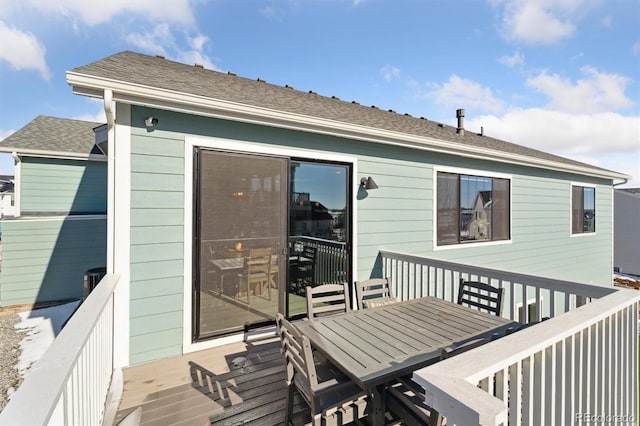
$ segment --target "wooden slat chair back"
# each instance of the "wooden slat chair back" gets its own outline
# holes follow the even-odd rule
[[[366,416],[368,404],[368,395],[344,375],[334,371],[331,365],[318,363],[314,360],[312,347],[307,337],[302,334],[279,312],[276,316],[276,323],[279,336],[281,340],[281,348],[286,360],[287,377],[286,381],[288,390],[285,424],[289,425],[293,416],[294,396],[294,387],[298,390],[310,407],[313,425],[339,425],[349,423]]]
[[[247,303],[250,303],[250,296],[252,292],[256,292],[271,301],[270,295],[271,263],[272,263],[271,248],[253,248],[249,250],[249,256],[244,258],[243,268],[243,272],[240,276],[242,291],[246,290],[247,299]]]
[[[342,313],[350,311],[350,301],[348,287],[346,282],[342,284],[325,284],[314,287],[306,286],[307,313],[308,319],[313,319],[317,317]]]
[[[358,309],[369,308],[386,305],[398,302],[392,291],[390,278],[385,278],[383,279],[377,278],[354,282],[355,284],[356,296]]]
[[[503,289],[494,287],[484,283],[473,281],[467,281],[461,278],[458,293],[458,304],[467,306],[491,313],[497,316],[501,316],[502,305]]]

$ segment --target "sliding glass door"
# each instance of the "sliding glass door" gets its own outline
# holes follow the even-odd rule
[[[194,151],[194,193],[193,290],[193,340],[197,341],[272,323],[278,311],[293,318],[306,315],[305,287],[351,281],[351,208],[350,203],[351,165],[263,155],[220,151],[199,148]]]
[[[289,257],[288,316],[294,317],[306,315],[306,287],[332,283],[351,282],[350,219],[350,199],[351,166],[346,164],[299,160],[290,160]]]
[[[286,253],[288,160],[283,158],[222,152],[200,149],[195,154],[196,184],[195,198],[196,202],[194,255],[194,340],[242,330],[254,325],[273,321],[277,312],[284,312],[284,288],[287,260]]]

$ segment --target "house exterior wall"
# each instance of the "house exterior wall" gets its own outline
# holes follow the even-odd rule
[[[635,194],[621,190],[615,190],[614,201],[615,220],[614,245],[614,266],[619,268],[620,272],[628,274],[640,275],[640,194]]]
[[[30,157],[23,157],[21,162],[20,205],[21,215],[26,215],[45,212],[50,213],[63,213],[78,214],[95,213],[102,214],[106,213],[106,191],[107,167],[106,162]]]
[[[36,218],[7,220],[2,221],[2,267],[0,273],[0,305],[5,306],[79,298],[83,296],[83,286],[84,272],[89,269],[106,266],[106,216],[88,216],[83,217]]]
[[[184,175],[184,162],[184,141],[186,136],[213,137],[308,150],[310,159],[317,150],[357,157],[358,173],[354,180],[356,186],[361,176],[373,176],[380,188],[359,199],[355,208],[358,233],[356,252],[358,268],[353,279],[366,279],[379,273],[379,250],[384,249],[461,261],[483,266],[600,285],[611,285],[612,257],[612,192],[611,181],[473,159],[466,159],[438,153],[387,146],[360,141],[193,116],[133,106],[131,110],[131,246],[130,363],[135,364],[181,353],[183,331],[184,270],[184,244],[192,244],[184,239],[184,207],[184,187],[193,177]],[[511,177],[512,197],[512,240],[506,243],[472,244],[446,249],[434,248],[434,170],[437,166],[506,174]],[[572,181],[596,185],[597,233],[571,237],[570,199]],[[158,118],[160,124],[150,132],[143,126],[144,118],[151,115]]]

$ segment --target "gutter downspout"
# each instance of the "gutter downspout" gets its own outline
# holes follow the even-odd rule
[[[114,273],[114,260],[115,256],[114,249],[114,239],[115,235],[114,230],[114,221],[115,183],[115,178],[114,173],[115,169],[114,158],[115,122],[113,107],[113,92],[109,89],[105,89],[103,98],[104,104],[104,109],[107,121],[107,159],[108,163],[107,182],[108,187],[107,190],[107,252],[106,266],[108,275]]]
[[[14,166],[14,217],[21,217],[21,159],[19,155],[15,151],[11,153],[15,163]]]

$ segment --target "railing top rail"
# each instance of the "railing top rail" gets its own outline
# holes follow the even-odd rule
[[[62,330],[42,357],[31,368],[25,379],[0,415],[0,424],[23,425],[46,424],[52,413],[77,360],[80,354],[80,350],[85,344],[114,291],[119,279],[119,275],[111,274],[105,276],[79,307],[70,320]]]
[[[480,423],[497,424],[502,420],[485,420],[489,418],[503,419],[506,412],[506,407],[493,404],[497,399],[475,386],[479,381],[544,349],[628,307],[640,302],[640,291],[622,289],[614,293],[556,317],[473,349],[414,372],[414,380],[426,389],[427,396],[435,397],[434,389],[438,389],[437,397],[453,400],[457,397],[456,407],[463,416],[471,415],[470,419],[477,423],[478,418],[473,417],[480,414],[489,416]],[[444,401],[426,401],[436,407]],[[487,412],[481,407],[491,407]]]
[[[535,285],[541,288],[551,288],[558,291],[563,291],[587,297],[598,298],[608,295],[617,291],[618,289],[613,287],[601,286],[579,283],[547,277],[538,276],[497,269],[458,263],[456,262],[386,250],[380,250],[380,254],[384,257],[392,258],[400,260],[424,264],[426,259],[432,265],[466,273],[476,274],[519,284]]]

